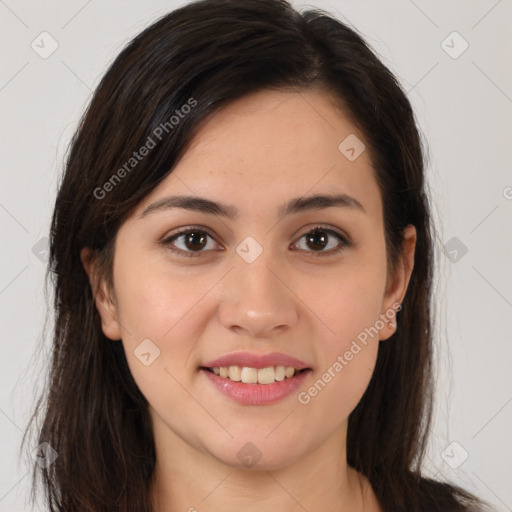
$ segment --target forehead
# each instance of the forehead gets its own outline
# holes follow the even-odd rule
[[[290,198],[313,194],[332,193],[346,194],[358,199],[369,213],[379,213],[381,209],[380,195],[364,137],[341,108],[328,93],[318,90],[296,91],[274,91],[264,90],[237,100],[222,108],[201,126],[183,156],[169,175],[139,206],[138,211],[142,211],[149,203],[168,194],[192,194],[237,205],[241,215],[255,213],[255,209],[273,210]]]

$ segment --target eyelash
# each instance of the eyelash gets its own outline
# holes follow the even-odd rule
[[[214,239],[213,235],[210,234],[208,230],[200,226],[189,226],[182,229],[161,241],[160,243],[171,251],[185,257],[199,257],[204,251],[184,251],[181,249],[173,248],[171,243],[184,234],[197,233],[205,234]],[[352,245],[348,238],[340,233],[326,226],[320,224],[315,226],[301,235],[298,240],[302,239],[304,236],[312,234],[316,231],[320,231],[329,235],[333,235],[337,237],[341,243],[337,248],[326,251],[309,251],[313,257],[334,255],[338,253],[342,250],[351,246]]]

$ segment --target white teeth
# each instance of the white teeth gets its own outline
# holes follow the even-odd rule
[[[286,378],[292,378],[297,371],[292,367],[279,366],[273,367],[268,367],[259,369],[248,367],[242,367],[233,365],[228,367],[216,367],[212,369],[215,374],[236,382],[242,382],[248,384],[270,384],[278,381],[282,381]]]
[[[257,376],[258,374],[258,383],[261,384],[267,384],[275,382],[275,372],[273,367],[268,367],[266,368],[258,369]]]
[[[230,380],[235,381],[241,381],[241,371],[240,367],[236,366],[230,366],[228,376]]]
[[[254,368],[244,367],[241,370],[241,381],[244,383],[257,383],[258,379],[258,370]]]
[[[275,369],[275,379],[276,381],[280,381],[284,380],[285,376],[286,370],[284,366],[277,366]]]

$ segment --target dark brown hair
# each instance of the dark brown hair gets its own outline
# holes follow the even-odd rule
[[[79,256],[83,246],[94,248],[103,263],[104,276],[111,279],[113,248],[117,230],[133,208],[171,172],[202,123],[227,104],[257,90],[321,88],[337,99],[365,136],[383,200],[387,255],[392,268],[400,256],[404,228],[411,223],[417,230],[415,265],[393,339],[380,345],[375,371],[365,394],[349,419],[347,446],[348,463],[368,478],[385,512],[477,511],[480,502],[458,487],[421,477],[420,469],[431,418],[433,389],[431,296],[433,259],[431,222],[425,189],[423,148],[410,103],[395,78],[354,30],[320,10],[297,11],[285,0],[203,0],[189,4],[165,15],[132,40],[114,61],[97,88],[72,141],[51,224],[49,275],[53,279],[55,319],[49,387],[38,403],[32,420],[42,415],[42,425],[38,432],[38,443],[47,442],[59,455],[46,469],[34,464],[33,489],[41,475],[50,512],[151,511],[149,490],[155,464],[155,449],[146,400],[131,377],[121,343],[108,340],[103,334],[90,285]],[[119,177],[119,171],[162,125],[167,127],[165,135],[146,156]],[[194,103],[184,116],[182,106]],[[180,116],[179,123],[170,122],[171,116]]]

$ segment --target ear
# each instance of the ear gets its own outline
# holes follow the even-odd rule
[[[100,274],[96,254],[90,248],[86,247],[81,250],[80,255],[81,261],[89,280],[96,307],[101,319],[102,330],[106,337],[112,340],[121,340],[121,331],[115,303],[111,298],[109,288],[105,280],[100,278]]]
[[[389,278],[382,306],[381,317],[385,323],[384,328],[380,330],[379,340],[387,340],[397,329],[396,313],[400,308],[405,296],[414,265],[414,259],[417,235],[415,226],[409,225],[404,229],[402,245],[402,251],[397,262],[394,274]]]

